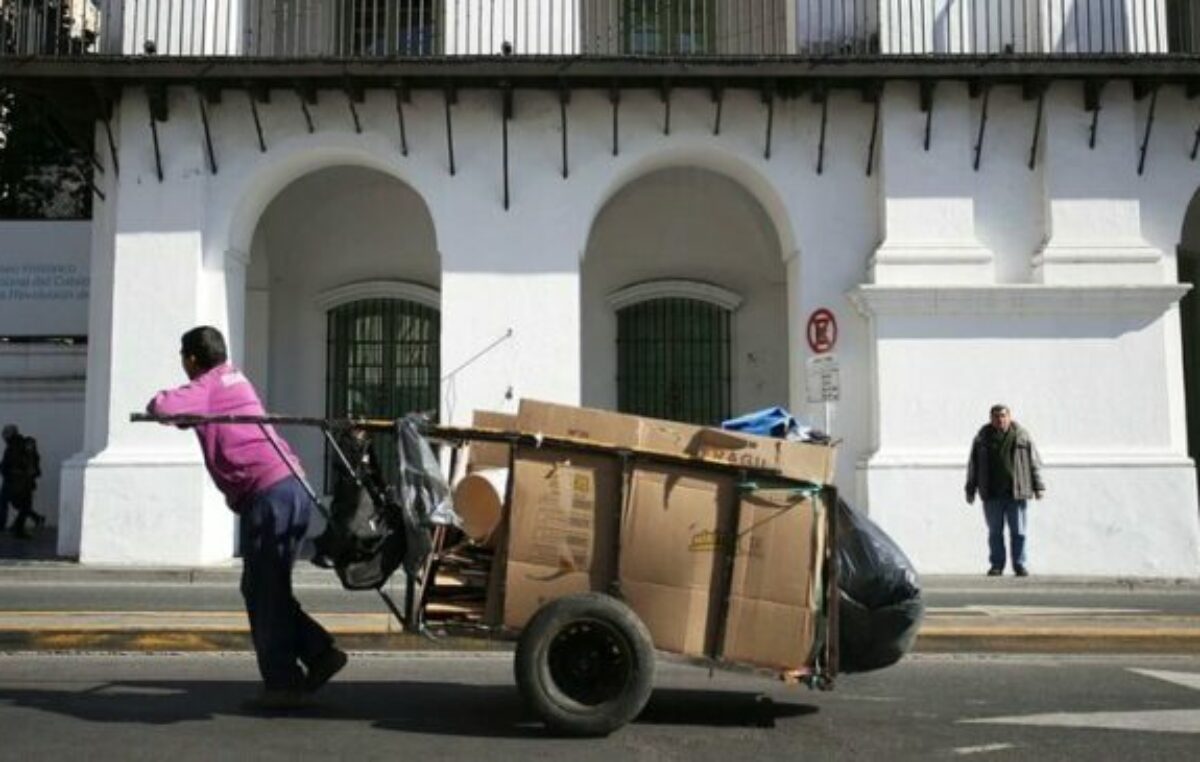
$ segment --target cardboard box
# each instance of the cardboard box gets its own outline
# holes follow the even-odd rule
[[[600,410],[522,399],[520,403],[516,424],[521,432],[552,437],[586,440],[619,448],[634,448],[638,445],[641,419],[635,416]]]
[[[657,648],[697,656],[710,653],[715,644],[723,552],[730,540],[734,485],[732,477],[695,470],[641,465],[633,471],[621,524],[619,579],[622,596],[648,627]]]
[[[468,462],[468,471],[475,471],[488,468],[509,468],[510,446],[504,443],[482,442],[473,442],[470,447]],[[492,429],[504,431],[516,431],[517,416],[513,414],[476,410],[473,415],[472,426],[477,428]]]
[[[643,418],[638,446],[643,450],[689,456],[744,467],[775,469],[784,477],[822,484],[832,484],[836,462],[836,447],[802,442],[796,442],[654,419]]]
[[[722,650],[722,659],[781,669],[796,669],[810,664],[823,579],[822,571],[826,534],[825,506],[817,499],[782,491],[759,491],[743,497],[740,504],[738,536]]]
[[[504,625],[515,628],[523,627],[542,605],[557,598],[576,593],[608,589],[615,572],[616,525],[622,469],[618,457],[519,447],[514,461],[512,509],[509,524],[504,614]]]

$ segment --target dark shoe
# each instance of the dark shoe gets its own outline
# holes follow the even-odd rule
[[[1020,566],[1016,566],[1014,570],[1016,577],[1025,577],[1029,576],[1029,572],[1026,567]]]
[[[12,530],[12,536],[16,538],[23,539],[31,539],[32,535],[28,531],[22,530]]]
[[[1003,569],[994,567],[988,570],[987,576],[991,577],[996,576],[1001,576],[1003,573]]]
[[[311,693],[319,689],[324,685],[336,674],[345,667],[348,661],[348,655],[336,647],[332,647],[315,659],[308,671],[305,682],[305,690]]]
[[[291,689],[264,689],[258,696],[245,702],[242,708],[254,712],[286,712],[306,709],[312,707],[312,699],[303,691]]]

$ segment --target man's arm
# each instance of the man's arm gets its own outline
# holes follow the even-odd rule
[[[1030,439],[1030,465],[1032,486],[1034,493],[1036,499],[1040,500],[1046,490],[1042,475],[1040,454],[1032,439]]]
[[[209,392],[195,381],[179,387],[160,391],[149,402],[146,408],[147,412],[153,415],[171,416],[176,415],[199,415],[207,412]]]

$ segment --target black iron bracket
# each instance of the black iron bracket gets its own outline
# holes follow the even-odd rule
[[[1023,87],[1022,95],[1024,100],[1036,99],[1036,106],[1034,126],[1031,141],[1028,165],[1029,170],[1034,170],[1036,166],[1038,148],[1044,112],[1045,95],[1048,88],[1048,83],[1039,80],[1027,82]]]
[[[347,81],[344,86],[345,91],[350,112],[352,116],[355,131],[358,135],[362,133],[362,128],[356,104],[362,104],[365,99],[365,91],[363,86],[359,83],[352,81]]]
[[[1137,172],[1139,176],[1144,173],[1149,144],[1155,119],[1156,109],[1159,91],[1159,86],[1157,82],[1143,82],[1135,80],[1133,84],[1133,93],[1135,100],[1143,100],[1149,94],[1150,100],[1143,138],[1139,152],[1138,168]]]
[[[770,161],[772,149],[773,129],[776,89],[774,81],[765,84],[762,91],[761,96],[762,102],[767,106],[767,114],[764,158]]]
[[[827,125],[828,119],[828,107],[829,101],[828,94],[823,84],[818,84],[816,88],[812,91],[811,98],[813,103],[819,103],[821,107],[821,113],[819,134],[818,157],[816,171],[819,176],[823,174]]]
[[[660,87],[660,97],[664,107],[664,136],[669,136],[671,131],[671,109],[672,101],[671,97],[672,91],[671,85],[669,81],[664,81]]]
[[[298,82],[294,88],[297,95],[308,133],[310,134],[314,133],[315,129],[311,113],[309,109],[309,105],[315,105],[318,101],[318,90],[314,84],[310,82]]]
[[[93,87],[96,98],[96,108],[97,118],[104,126],[114,174],[119,177],[119,162],[118,153],[112,128],[112,120],[116,103],[119,97],[119,90],[104,82],[96,82]]]
[[[166,87],[160,84],[147,85],[146,90],[155,160],[157,178],[160,183],[164,181],[164,175],[160,145],[157,127],[158,121],[166,121],[168,114]]]
[[[1095,149],[1098,131],[1098,125],[1101,108],[1102,96],[1102,91],[1106,83],[1104,80],[1085,80],[1083,84],[1083,98],[1085,111],[1092,111],[1092,121],[1089,132],[1089,149]]]
[[[511,88],[504,88],[501,92],[501,101],[502,143],[503,153],[502,160],[503,182],[503,207],[507,212],[510,207],[511,197],[509,173],[509,148],[508,125],[514,114],[513,92]]]
[[[724,95],[724,84],[718,83],[711,88],[711,96],[712,100],[715,105],[715,111],[713,135],[720,136],[723,111]]]
[[[612,112],[612,154],[614,157],[619,155],[619,109],[621,97],[619,88],[614,85],[610,89],[609,96]]]
[[[411,93],[407,86],[401,82],[396,82],[393,87],[400,140],[401,155],[407,157],[409,152],[404,109],[404,103],[411,103]]]
[[[932,80],[921,80],[918,86],[919,105],[920,110],[926,115],[923,146],[925,151],[929,151],[931,143],[931,132],[934,104],[934,93],[936,85],[936,81]]]
[[[457,90],[452,86],[444,89],[445,120],[446,126],[447,144],[449,167],[449,172],[451,176],[456,176],[452,121],[452,106],[457,103]]]
[[[968,86],[968,91],[972,98],[982,97],[981,112],[976,144],[974,150],[973,170],[978,172],[981,161],[981,157],[987,123],[991,89],[990,85],[972,82]]]
[[[204,135],[206,152],[211,174],[217,174],[218,168],[212,141],[210,127],[207,110],[207,102],[211,102],[203,92],[199,92],[198,103]]]
[[[873,114],[871,132],[868,148],[868,156],[866,166],[866,176],[870,178],[872,174],[880,121],[882,94],[882,84],[878,82],[873,82],[862,89],[862,102],[873,103]]]
[[[264,103],[265,104],[270,102],[270,89],[264,86],[252,86],[247,88],[248,95],[257,138],[260,146],[260,151],[265,153],[267,149],[260,117],[258,111],[258,103]]]
[[[571,90],[564,84],[559,90],[560,119],[561,125],[562,163],[562,175],[565,180],[569,175],[568,132],[568,107],[571,97]]]

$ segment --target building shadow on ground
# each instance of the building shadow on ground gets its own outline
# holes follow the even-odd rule
[[[30,528],[31,537],[25,538],[16,537],[8,531],[0,531],[0,561],[7,560],[57,560],[57,531],[52,527],[47,526],[39,529]]]
[[[546,736],[546,730],[537,719],[527,713],[514,686],[490,686],[444,682],[352,682],[326,686],[313,707],[286,713],[258,711],[245,706],[257,688],[249,681],[121,681],[70,689],[27,687],[0,688],[0,707],[7,705],[54,713],[89,722],[161,725],[208,720],[223,716],[264,717],[293,716],[315,721],[328,720],[372,723],[374,727],[402,732],[473,737],[513,738]],[[751,692],[669,688],[655,691],[638,724],[726,727],[771,727],[779,719],[816,713],[816,707],[797,703],[766,700]]]

